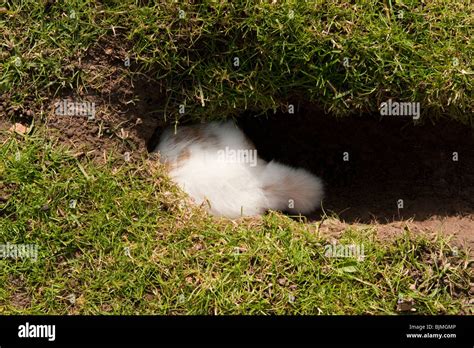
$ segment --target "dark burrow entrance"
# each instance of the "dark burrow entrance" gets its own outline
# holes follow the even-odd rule
[[[323,213],[330,215],[335,214],[347,222],[384,222],[409,219],[424,220],[434,216],[462,216],[474,213],[474,131],[468,127],[453,121],[445,120],[415,126],[410,118],[372,115],[344,118],[329,116],[311,106],[301,106],[294,114],[280,113],[255,116],[249,113],[239,118],[238,124],[256,146],[259,155],[267,161],[274,159],[286,164],[304,168],[321,177],[325,183],[324,212],[320,211],[309,218],[319,219]],[[149,150],[156,146],[160,131],[159,129],[148,143]]]
[[[473,214],[474,210],[474,131],[454,121],[440,120],[434,125],[430,123],[414,126],[412,120],[406,118],[371,116],[343,118],[337,119],[311,107],[302,107],[294,114],[273,114],[263,117],[244,116],[239,123],[245,133],[254,141],[261,157],[267,160],[274,159],[294,166],[303,167],[324,179],[326,192],[323,208],[327,215],[334,213],[347,222],[383,222],[406,219],[423,220],[435,215],[447,216]]]

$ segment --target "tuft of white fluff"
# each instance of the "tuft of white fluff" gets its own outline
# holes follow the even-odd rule
[[[320,204],[323,196],[323,185],[320,179],[302,168],[293,168],[279,163],[275,161],[270,161],[265,167],[259,177],[262,186],[269,205],[268,208],[274,210],[280,210],[295,214],[306,214],[311,212],[317,208]]]
[[[258,157],[254,146],[246,137],[241,130],[231,122],[221,123],[213,122],[208,124],[178,128],[176,134],[171,130],[165,131],[160,138],[160,142],[155,150],[159,152],[161,161],[168,165],[170,177],[198,204],[204,205],[211,214],[231,218],[260,215],[269,209],[305,214],[311,212],[320,205],[323,194],[323,186],[320,179],[303,169],[297,169],[273,161],[268,163]],[[240,157],[231,155],[239,153]]]

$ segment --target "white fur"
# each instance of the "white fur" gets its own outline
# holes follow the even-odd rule
[[[204,204],[211,214],[231,218],[259,215],[270,209],[306,214],[314,210],[320,205],[323,194],[323,187],[320,179],[303,169],[297,169],[272,161],[268,163],[256,156],[256,162],[251,160],[256,151],[253,145],[232,122],[222,123],[214,122],[210,124],[178,128],[175,135],[172,129],[164,132],[155,151],[159,151],[161,160],[169,165],[171,178],[198,204]],[[236,153],[239,149],[246,157],[237,158],[229,155],[225,158],[224,153],[231,154],[233,149]]]

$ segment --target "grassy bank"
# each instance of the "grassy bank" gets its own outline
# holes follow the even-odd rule
[[[470,278],[467,255],[455,249],[443,238],[433,239],[412,235],[408,228],[394,240],[382,242],[376,238],[373,227],[347,227],[337,241],[319,233],[321,222],[304,224],[277,213],[271,213],[261,218],[235,222],[210,218],[197,208],[192,208],[179,199],[180,195],[164,175],[163,168],[142,159],[126,162],[121,158],[111,156],[102,164],[89,161],[59,147],[39,132],[26,137],[10,136],[0,149],[0,219],[1,243],[38,245],[37,260],[5,258],[0,261],[0,313],[39,313],[188,314],[394,314],[398,313],[449,314],[470,313],[469,300]],[[343,246],[355,245],[359,252],[349,257],[343,257],[331,247],[332,243]]]
[[[91,62],[98,59],[124,66],[129,57],[131,66],[125,69],[124,78],[134,78],[143,74],[161,82],[162,103],[155,107],[168,119],[217,119],[239,114],[246,108],[258,111],[287,107],[300,101],[312,101],[337,115],[377,111],[380,103],[390,98],[421,103],[423,117],[435,118],[442,114],[471,125],[474,106],[472,83],[473,42],[471,33],[473,8],[469,1],[365,1],[352,4],[345,1],[258,1],[206,1],[198,4],[165,2],[156,4],[152,1],[27,1],[8,1],[0,14],[3,36],[0,81],[1,88],[13,103],[20,104],[26,99],[45,97],[65,89],[89,93],[100,92],[106,80],[107,70],[90,69]],[[185,115],[179,114],[179,105],[185,105]],[[106,51],[93,50],[98,45]]]
[[[148,1],[28,0],[0,4],[2,35],[0,68],[0,243],[36,245],[37,260],[2,255],[0,262],[0,314],[99,314],[418,314],[472,314],[472,259],[445,238],[416,234],[407,227],[398,228],[396,239],[379,240],[375,225],[346,225],[335,238],[322,232],[333,217],[310,223],[274,212],[259,218],[234,221],[211,218],[197,207],[192,207],[166,176],[164,169],[145,150],[157,124],[227,118],[249,109],[257,113],[275,109],[286,111],[290,103],[311,102],[338,116],[377,111],[380,103],[389,99],[421,103],[422,118],[434,119],[442,115],[473,125],[472,73],[472,6],[469,1],[367,1],[351,4],[345,1],[205,1],[198,4]],[[54,114],[53,102],[68,97],[97,103],[96,121]],[[7,130],[16,122],[25,126],[15,133]],[[126,151],[132,154],[129,161],[122,156]],[[461,161],[470,154],[461,151]],[[338,255],[339,247],[349,254]]]

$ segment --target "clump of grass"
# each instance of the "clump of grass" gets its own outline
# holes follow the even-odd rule
[[[55,145],[39,131],[22,139],[9,136],[0,149],[0,243],[38,244],[38,259],[0,259],[0,312],[4,314],[64,314],[68,313],[97,314],[101,313],[134,314],[400,314],[400,301],[410,303],[409,313],[412,309],[421,314],[469,313],[469,286],[468,257],[461,252],[456,256],[445,239],[430,240],[405,233],[392,243],[383,243],[377,240],[372,227],[353,228],[349,226],[338,241],[332,241],[319,233],[318,224],[304,223],[274,212],[261,218],[243,219],[238,222],[210,217],[198,208],[187,204],[182,195],[167,178],[161,166],[145,158],[128,162],[111,154],[104,164],[76,158],[68,151]],[[364,257],[336,257],[328,251],[333,242],[343,246],[363,245]]]
[[[79,0],[47,3],[30,0],[21,2],[7,1],[6,12],[1,14],[3,33],[2,71],[0,75],[0,84],[3,91],[10,91],[13,100],[20,103],[27,95],[43,93],[45,87],[55,91],[65,88],[100,88],[96,79],[98,74],[85,64],[90,58],[90,48],[100,41],[112,46],[116,62],[123,65],[128,55],[131,61],[133,74],[145,74],[162,82],[166,93],[165,101],[156,107],[168,121],[181,118],[213,120],[236,115],[246,109],[261,111],[287,107],[302,100],[315,102],[337,115],[377,111],[380,103],[390,98],[421,103],[423,115],[435,118],[443,114],[468,124],[472,122],[472,57],[473,47],[470,30],[472,26],[472,4],[466,0],[449,3],[442,1],[381,1],[375,0],[353,3],[342,1],[286,1],[270,2],[226,1],[193,3],[120,1],[94,2]],[[185,106],[185,115],[179,114],[179,104]]]

